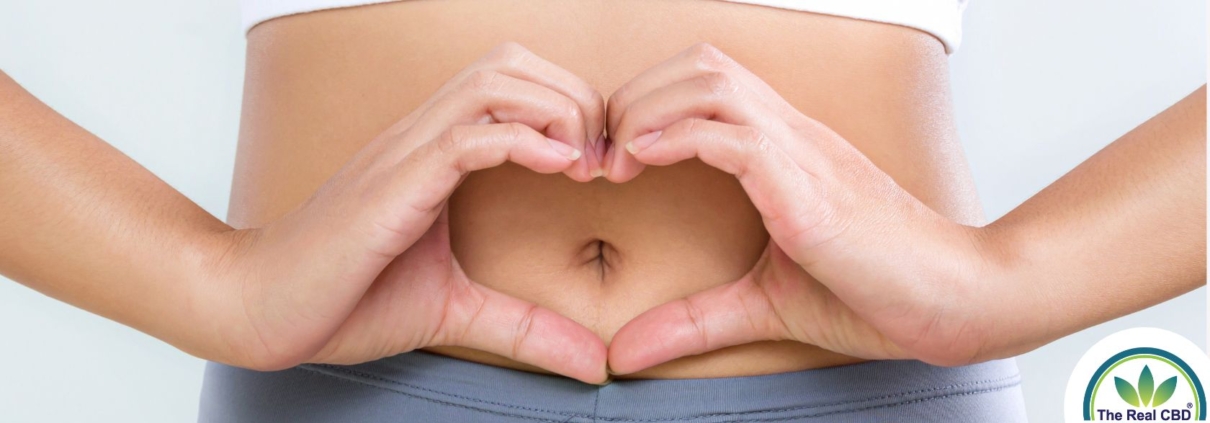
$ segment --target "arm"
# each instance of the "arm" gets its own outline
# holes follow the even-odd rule
[[[1131,131],[1003,217],[982,229],[988,261],[988,294],[980,297],[998,299],[981,303],[990,309],[985,326],[990,333],[1016,333],[1011,337],[989,336],[985,349],[999,357],[1029,350],[1079,330],[1154,305],[1206,284],[1206,89],[1205,85],[1171,107]]]
[[[591,136],[601,133],[603,100],[586,82],[515,44],[503,44],[456,75],[424,104],[371,141],[300,206],[264,227],[232,230],[116,150],[41,104],[7,77],[0,78],[0,222],[0,245],[13,246],[0,249],[0,272],[43,293],[148,333],[200,358],[261,370],[277,370],[308,362],[356,364],[429,346],[453,345],[479,349],[589,382],[605,379],[605,345],[595,334],[566,317],[475,283],[460,270],[449,248],[445,202],[469,172],[512,162],[540,173],[562,172],[581,180],[592,179],[581,152]]]
[[[759,340],[795,340],[866,359],[913,358],[940,365],[957,365],[1015,355],[1094,324],[1164,301],[1205,283],[1205,91],[1204,87],[1116,142],[999,221],[981,228],[962,225],[940,216],[905,191],[835,132],[798,112],[763,81],[711,46],[697,46],[639,75],[610,98],[608,131],[638,164],[666,165],[693,157],[736,176],[763,217],[771,242],[753,270],[737,281],[653,308],[618,330],[611,343],[609,362],[613,370],[627,374],[678,357]]]
[[[12,79],[0,72],[0,171],[0,246],[0,273],[52,297],[140,330],[202,357],[234,357],[234,353],[215,343],[198,342],[197,337],[211,336],[220,328],[206,325],[217,322],[205,316],[201,295],[215,287],[206,287],[207,262],[222,252],[232,229],[103,141],[54,112],[15,83]],[[196,334],[179,330],[197,326]]]

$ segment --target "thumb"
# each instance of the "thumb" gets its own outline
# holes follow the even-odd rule
[[[611,372],[617,374],[630,374],[678,358],[707,352],[731,346],[766,340],[782,340],[791,338],[787,327],[776,313],[771,299],[757,282],[752,272],[739,280],[658,306],[640,315],[623,326],[614,336],[609,347],[608,363]]]
[[[602,339],[585,327],[560,314],[467,280],[451,293],[450,304],[434,339],[433,345],[460,346],[493,353],[516,361],[532,365],[588,383],[601,383],[608,377],[605,371],[606,349]]]

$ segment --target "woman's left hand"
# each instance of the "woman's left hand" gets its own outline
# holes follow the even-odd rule
[[[983,244],[979,229],[956,224],[923,205],[834,131],[800,113],[763,81],[712,46],[702,43],[644,72],[618,90],[608,101],[607,128],[616,148],[606,160],[608,179],[618,183],[635,177],[645,165],[667,165],[695,157],[737,177],[764,220],[771,242],[753,270],[741,279],[649,310],[620,329],[611,341],[608,361],[614,373],[631,373],[680,357],[759,340],[795,340],[849,355],[870,359],[913,358],[936,364],[959,364],[991,358],[982,350],[985,324],[977,299],[984,269]]]

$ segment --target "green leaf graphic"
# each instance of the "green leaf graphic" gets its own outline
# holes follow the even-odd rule
[[[1135,407],[1140,407],[1139,399],[1136,391],[1133,386],[1126,381],[1116,376],[1115,379],[1116,388],[1119,395],[1124,401]]]
[[[1158,407],[1171,398],[1175,390],[1177,378],[1174,376],[1162,382],[1156,390],[1153,400],[1153,406]]]
[[[1137,385],[1138,393],[1140,396],[1140,402],[1142,406],[1147,406],[1150,404],[1154,391],[1154,383],[1153,376],[1148,366],[1145,365],[1142,371]]]

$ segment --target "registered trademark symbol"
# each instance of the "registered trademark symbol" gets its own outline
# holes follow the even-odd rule
[[[1193,404],[1190,402],[1191,403],[1187,403],[1187,408],[1193,408]]]

